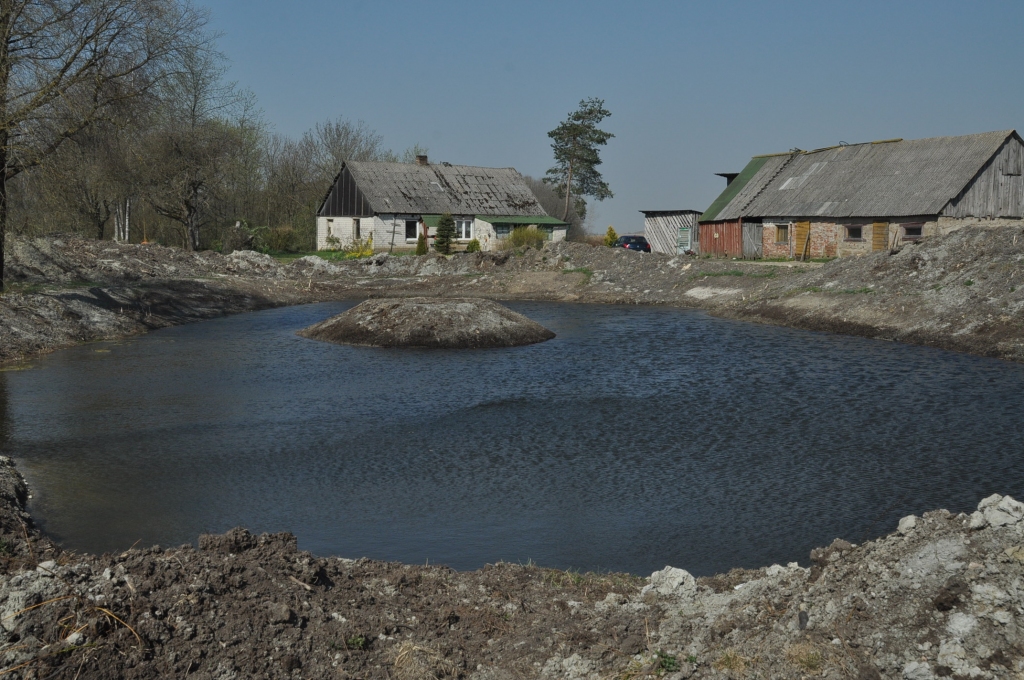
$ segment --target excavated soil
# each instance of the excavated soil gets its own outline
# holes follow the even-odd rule
[[[576,574],[527,565],[495,564],[470,573],[446,568],[320,557],[298,550],[291,534],[253,536],[243,529],[199,537],[198,547],[146,548],[99,556],[66,553],[36,531],[24,506],[28,491],[9,458],[0,459],[0,674],[13,678],[363,678],[508,680],[522,678],[907,678],[1019,678],[1024,672],[1024,505],[1001,495],[983,500],[974,516],[954,515],[942,510],[903,519],[894,534],[857,546],[841,540],[810,553],[809,569],[795,563],[698,579],[670,566],[646,578],[620,574]]]
[[[526,317],[490,300],[474,299],[407,298],[398,300],[368,300],[347,311],[300,331],[299,335],[313,339],[344,344],[384,347],[405,347],[471,349],[517,346],[538,343],[555,337],[554,333]]]

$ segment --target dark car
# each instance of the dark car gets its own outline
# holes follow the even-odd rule
[[[618,247],[650,253],[652,249],[644,236],[620,236],[613,247]]]

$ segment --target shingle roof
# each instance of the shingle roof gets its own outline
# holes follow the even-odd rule
[[[514,168],[489,168],[440,164],[425,165],[385,162],[352,162],[346,163],[357,185],[376,213],[405,213],[409,214],[436,213],[499,215],[542,215],[546,214],[520,174]]]
[[[867,143],[769,157],[754,177],[713,216],[701,218],[723,220],[744,217],[866,217],[936,215],[963,190],[1014,132],[1010,130],[960,136]]]

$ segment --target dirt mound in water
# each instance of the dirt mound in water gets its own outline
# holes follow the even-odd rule
[[[484,299],[456,299],[411,298],[403,299],[368,300],[343,313],[300,331],[304,337],[337,343],[385,347],[474,348],[507,347],[538,343],[555,337],[554,333],[528,318],[492,301]]]

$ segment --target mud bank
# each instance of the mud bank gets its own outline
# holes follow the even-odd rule
[[[338,299],[385,297],[444,297],[663,305],[697,308],[731,318],[926,345],[1024,362],[1024,229],[968,227],[951,234],[904,246],[897,254],[883,252],[821,264],[727,261],[650,254],[563,242],[538,250],[414,257],[379,256],[335,263],[311,255],[285,264],[255,253],[193,253],[157,246],[125,245],[74,238],[9,239],[8,292],[0,298],[0,362],[86,340],[109,338],[191,320],[271,306]]]
[[[9,458],[0,460],[0,671],[11,678],[472,678],[478,680],[525,678],[907,678],[1017,678],[1024,670],[1024,610],[1019,592],[1024,578],[1024,505],[996,495],[984,500],[974,515],[954,515],[942,510],[903,519],[894,534],[858,546],[839,540],[812,553],[809,569],[793,564],[694,579],[682,569],[667,568],[646,578],[615,574],[578,574],[502,563],[469,573],[445,568],[319,557],[298,550],[293,535],[252,535],[242,529],[199,537],[199,547],[132,549],[116,555],[91,556],[64,552],[35,529],[24,505],[29,491]]]

